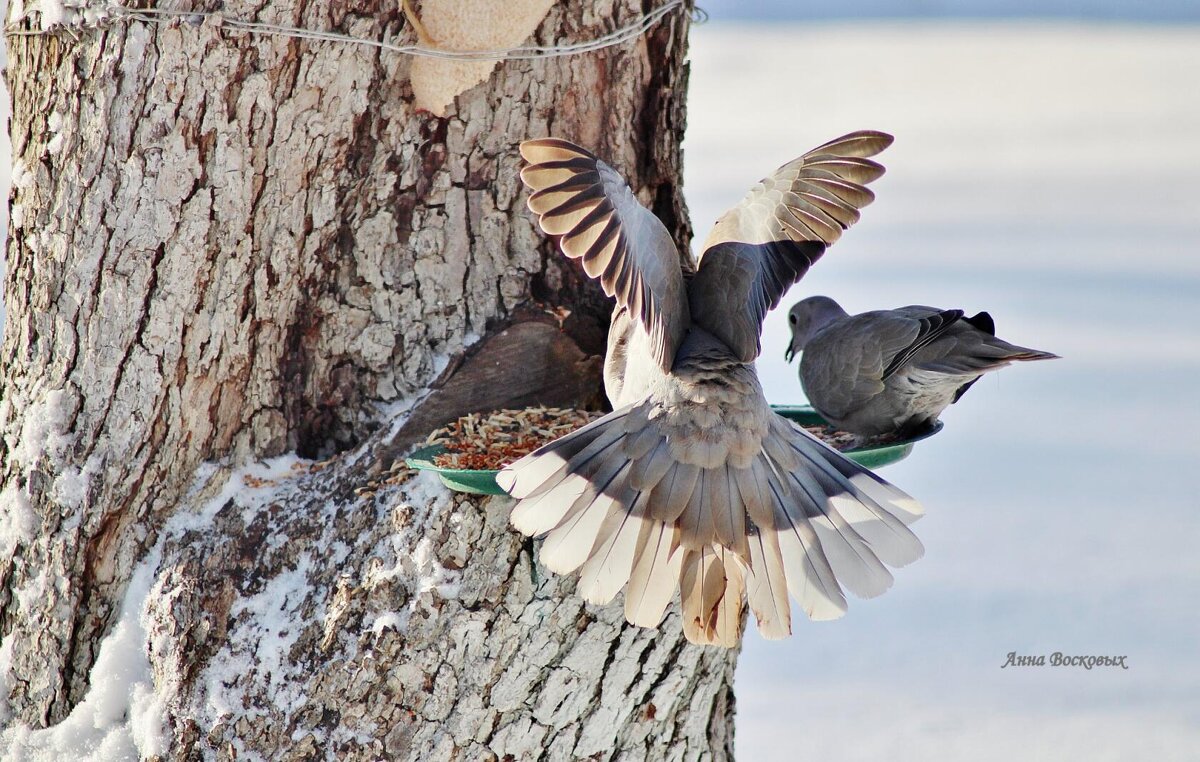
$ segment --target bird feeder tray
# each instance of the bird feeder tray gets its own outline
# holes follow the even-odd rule
[[[860,465],[872,469],[876,469],[904,460],[912,451],[915,443],[934,435],[942,429],[943,423],[938,420],[929,431],[909,438],[876,444],[870,443],[864,446],[843,450],[842,453]],[[801,426],[820,426],[829,424],[810,406],[804,405],[771,405],[773,411]]]
[[[410,468],[433,471],[438,474],[444,484],[454,490],[476,494],[506,494],[496,483],[495,478],[501,468],[543,445],[559,438],[603,416],[602,412],[555,407],[540,406],[468,414],[430,433],[426,446],[412,453],[406,461]]]
[[[454,491],[473,494],[500,495],[507,494],[495,481],[499,470],[478,470],[441,467],[434,462],[436,457],[448,451],[444,445],[436,444],[417,449],[407,457],[406,464],[411,468],[436,473],[444,485]],[[843,454],[866,468],[875,469],[898,462],[908,456],[917,442],[929,437],[941,430],[943,424],[939,421],[930,431],[908,439],[846,450]],[[817,426],[826,425],[824,419],[809,406],[776,405],[771,408],[780,415],[802,426]]]
[[[437,474],[445,486],[454,491],[475,494],[501,495],[507,493],[496,483],[496,476],[500,470],[478,470],[446,468],[435,465],[434,458],[448,451],[444,445],[431,445],[417,450],[410,454],[405,462],[412,469],[431,471]]]

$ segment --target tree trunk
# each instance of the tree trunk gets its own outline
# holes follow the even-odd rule
[[[8,39],[14,167],[0,380],[0,660],[0,754],[24,748],[139,752],[144,757],[445,759],[612,758],[723,759],[732,755],[732,653],[686,645],[674,612],[657,632],[627,626],[620,605],[590,607],[573,594],[574,578],[548,575],[535,560],[534,546],[507,527],[508,499],[459,496],[395,466],[396,457],[436,425],[471,411],[532,402],[579,405],[599,399],[599,365],[611,303],[537,232],[524,208],[516,143],[548,133],[575,140],[610,158],[686,247],[690,232],[679,186],[688,18],[677,11],[632,43],[566,58],[505,62],[440,117],[413,110],[409,58],[369,47],[232,33],[214,22],[149,25],[141,22]],[[338,0],[233,2],[223,15],[379,38],[413,39],[397,3],[354,7]],[[538,44],[590,39],[638,17],[641,2],[556,4],[534,35]]]

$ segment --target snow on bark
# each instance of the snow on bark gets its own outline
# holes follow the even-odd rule
[[[316,752],[345,759],[571,759],[580,757],[700,760],[729,758],[732,662],[725,651],[691,646],[682,639],[677,611],[670,614],[661,632],[628,626],[620,604],[589,606],[573,594],[573,578],[549,574],[534,560],[529,543],[507,527],[508,498],[471,499],[448,492],[435,479],[390,470],[380,482],[356,486],[362,460],[346,458],[321,467],[292,457],[235,471],[208,468],[133,575],[118,623],[101,643],[88,693],[63,722],[40,731],[18,723],[0,736],[0,757],[44,759],[129,752],[178,758],[263,758]]]
[[[14,171],[4,287],[6,321],[0,360],[0,722],[7,747],[46,753],[75,726],[96,731],[62,743],[217,757],[315,753],[422,758],[586,755],[693,759],[724,758],[731,744],[731,654],[685,647],[674,616],[657,632],[625,627],[617,604],[595,610],[572,595],[573,580],[542,574],[524,541],[506,526],[507,502],[461,497],[412,483],[362,487],[389,474],[401,422],[380,418],[431,398],[430,387],[470,367],[469,344],[492,337],[526,313],[565,307],[562,332],[584,357],[602,352],[609,302],[535,230],[523,207],[516,144],[551,132],[596,148],[616,165],[686,247],[689,233],[678,184],[683,117],[685,16],[672,16],[635,43],[573,58],[504,64],[439,119],[413,111],[408,59],[366,48],[229,34],[213,23],[155,26],[136,23],[8,39]],[[367,12],[343,0],[224,4],[229,15],[399,39],[408,32],[398,4]],[[640,15],[640,3],[555,4],[535,36],[540,44],[583,37]],[[311,459],[358,447],[319,471],[256,487],[248,464],[292,451]],[[241,485],[217,507],[210,501],[235,482]]]

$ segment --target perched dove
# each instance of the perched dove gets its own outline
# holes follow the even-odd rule
[[[625,585],[625,617],[634,625],[656,627],[677,588],[681,589],[684,634],[691,642],[733,647],[740,641],[743,600],[747,595],[764,637],[781,639],[791,633],[789,591],[811,619],[835,619],[847,608],[842,586],[862,598],[881,594],[893,583],[887,565],[899,567],[921,557],[923,546],[906,526],[923,513],[916,501],[771,411],[754,371],[764,317],[874,197],[864,186],[882,175],[883,167],[868,159],[892,143],[890,135],[860,131],[827,143],[778,169],[718,220],[695,269],[684,265],[665,225],[637,201],[619,173],[586,150],[558,138],[523,142],[523,180],[533,191],[528,203],[546,234],[561,236],[559,247],[616,298],[605,376],[614,412],[533,452],[499,473],[498,483],[518,500],[511,514],[512,525],[527,535],[545,535],[539,559],[556,574],[581,570],[577,591],[589,602],[608,603]]]
[[[946,407],[957,401],[981,375],[1019,361],[1056,359],[1054,354],[1013,345],[995,337],[994,321],[986,311],[966,318],[962,310],[947,310],[915,305],[892,310],[871,311],[850,317],[833,299],[815,295],[792,306],[788,317],[793,339],[784,357],[790,362],[796,353],[803,351],[799,374],[808,401],[834,427],[863,436],[912,435],[929,430]]]

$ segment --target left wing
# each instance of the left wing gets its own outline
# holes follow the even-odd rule
[[[586,150],[563,139],[544,138],[524,141],[519,150],[528,164],[521,172],[522,181],[533,191],[528,200],[529,209],[539,216],[539,225],[546,234],[560,236],[559,247],[568,257],[581,260],[586,275],[599,281],[606,295],[617,297],[617,309],[627,309],[649,333],[655,362],[664,372],[669,370],[689,325],[688,307],[679,255],[671,236],[657,216],[640,204],[618,172]]]

